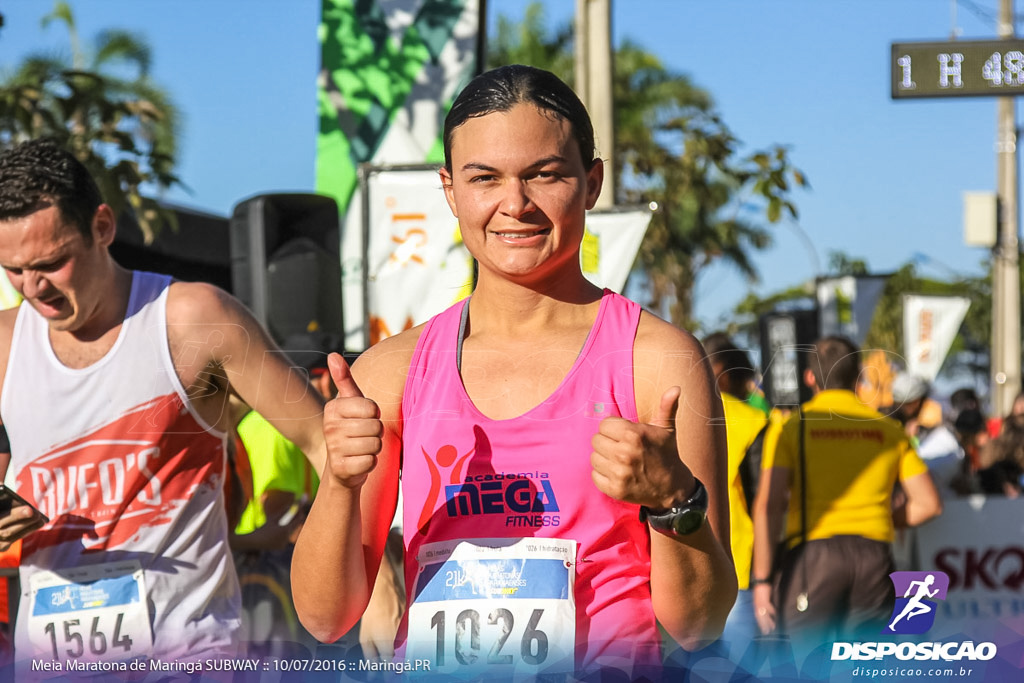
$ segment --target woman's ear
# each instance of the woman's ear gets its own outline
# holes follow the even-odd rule
[[[454,216],[458,219],[458,214],[455,202],[454,196],[453,181],[451,173],[446,167],[442,167],[439,171],[439,175],[441,180],[445,195],[446,200]]]
[[[593,161],[591,168],[586,173],[587,194],[586,209],[589,210],[594,207],[602,189],[604,173],[604,162],[599,157]]]

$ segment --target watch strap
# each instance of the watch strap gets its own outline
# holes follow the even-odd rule
[[[649,523],[652,529],[671,536],[687,535],[696,531],[703,525],[708,507],[708,496],[706,488],[702,482],[695,477],[696,489],[683,503],[666,509],[653,509],[640,505],[639,514],[640,521]]]

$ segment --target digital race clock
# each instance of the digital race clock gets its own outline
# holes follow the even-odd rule
[[[958,41],[903,43],[893,43],[891,47],[891,93],[893,99],[970,96],[1011,96],[1024,93],[1024,41],[1013,39],[998,39],[982,41]]]

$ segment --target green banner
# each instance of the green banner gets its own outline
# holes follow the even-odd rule
[[[344,216],[356,189],[358,164],[365,162],[388,164],[438,162],[442,160],[441,132],[444,117],[455,95],[475,73],[478,23],[478,0],[322,0],[322,15],[319,32],[321,67],[318,79],[319,134],[317,151],[316,190],[335,198]]]

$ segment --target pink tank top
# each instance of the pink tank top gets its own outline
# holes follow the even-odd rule
[[[646,527],[638,519],[638,506],[611,499],[596,488],[591,479],[591,440],[604,417],[616,416],[637,420],[632,367],[633,346],[641,311],[638,305],[606,289],[593,327],[573,367],[549,398],[518,418],[494,421],[478,411],[464,389],[457,364],[461,316],[467,299],[427,322],[412,358],[403,398],[403,473],[405,568],[409,604],[413,603],[417,575],[423,571],[416,559],[422,544],[463,539],[550,538],[576,541],[575,573],[575,669],[588,670],[610,666],[637,672],[661,665],[661,647],[650,595],[650,541]],[[407,626],[403,621],[398,644],[404,643]]]

